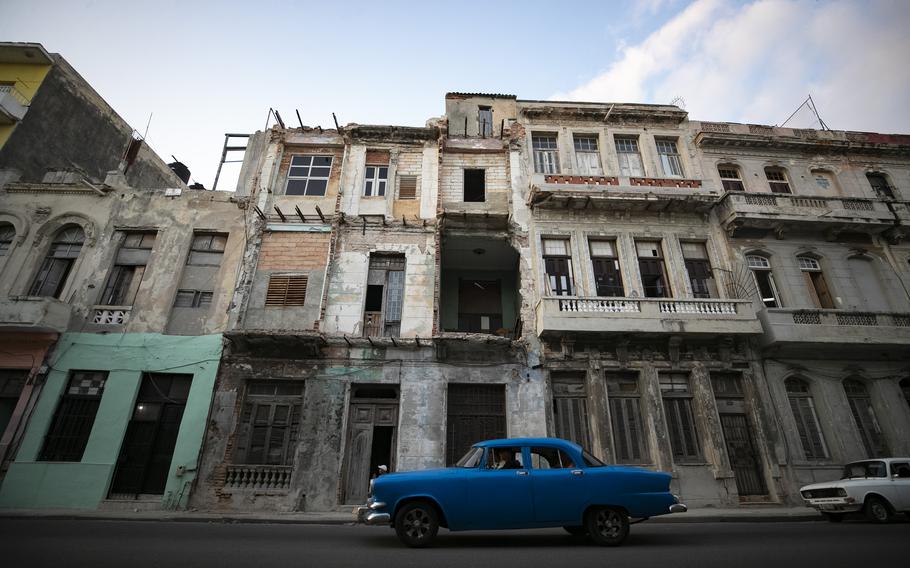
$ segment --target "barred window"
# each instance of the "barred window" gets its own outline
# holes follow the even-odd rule
[[[235,463],[241,464],[282,465],[293,465],[294,450],[299,434],[304,386],[300,381],[249,381],[247,385],[240,425]]]
[[[333,160],[332,156],[292,155],[287,178],[285,195],[325,196],[327,187]]]
[[[821,430],[814,405],[813,398],[808,383],[800,379],[794,378],[788,378],[785,382],[789,402],[797,427],[805,458],[810,460],[817,459],[825,459],[829,456]]]
[[[618,463],[642,464],[648,462],[649,458],[645,434],[642,423],[639,381],[638,373],[633,372],[608,372],[605,376],[607,387],[615,458]]]
[[[90,435],[103,393],[108,374],[106,371],[72,371],[65,391],[56,410],[39,458],[40,461],[54,461],[77,462],[81,460]]]
[[[660,373],[659,380],[674,462],[701,461],[701,456],[697,432],[692,407],[692,396],[690,391],[688,373]]]

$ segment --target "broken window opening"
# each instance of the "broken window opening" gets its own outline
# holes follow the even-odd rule
[[[208,266],[220,266],[224,253],[226,244],[229,234],[223,233],[195,232],[193,238],[187,260],[187,265]]]
[[[62,292],[73,265],[78,257],[85,239],[84,233],[81,227],[75,226],[67,226],[58,231],[29,291],[29,295],[36,296],[59,298]]]
[[[405,264],[405,255],[389,254],[373,254],[370,258],[370,263],[364,307],[363,334],[366,337],[374,336],[395,337],[399,336],[403,303]]]
[[[625,294],[621,275],[620,262],[616,247],[616,241],[604,240],[593,240],[589,243],[592,264],[595,280],[597,296],[606,297],[624,297]]]
[[[878,198],[893,199],[895,198],[893,189],[888,182],[888,181],[884,174],[878,173],[867,173],[866,175],[871,187]]]
[[[718,296],[718,292],[713,272],[708,256],[705,243],[699,242],[681,242],[685,266],[694,298],[714,298]]]
[[[459,279],[459,298],[458,331],[476,333],[495,333],[503,328],[501,281],[495,280]]]
[[[803,274],[810,297],[816,307],[824,309],[834,309],[835,305],[827,283],[823,273],[819,262],[815,258],[804,256],[798,257],[799,267]]]
[[[771,270],[770,262],[767,258],[757,255],[747,255],[747,263],[750,269],[760,298],[766,307],[776,308],[781,306]]]
[[[485,170],[481,169],[464,169],[464,202],[485,202]]]
[[[115,260],[115,264],[109,276],[101,297],[98,303],[105,306],[132,306],[134,302],[143,278],[148,260],[156,238],[156,232],[130,232],[125,234]]]
[[[10,249],[16,233],[13,225],[8,223],[0,224],[0,257],[7,255]]]
[[[636,245],[641,281],[645,296],[651,298],[663,298],[672,297],[668,282],[664,261],[661,252],[661,243],[657,241],[636,241]]]
[[[491,106],[478,106],[478,131],[483,137],[492,136],[493,130],[493,112]]]
[[[543,239],[542,243],[543,249],[543,256],[547,281],[552,295],[561,296],[569,296],[574,295],[574,290],[572,274],[572,262],[569,239]]]

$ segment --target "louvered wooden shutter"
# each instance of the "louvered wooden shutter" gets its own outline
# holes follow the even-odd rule
[[[399,199],[416,199],[416,184],[417,180],[416,176],[401,176],[399,183]]]
[[[267,306],[303,306],[305,302],[307,282],[307,276],[271,276],[269,282],[265,305]]]

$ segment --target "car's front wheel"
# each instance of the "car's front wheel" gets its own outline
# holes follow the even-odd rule
[[[613,507],[595,507],[587,512],[584,526],[591,539],[598,545],[607,546],[618,546],[625,540],[629,533],[630,528],[629,517],[624,511]]]
[[[892,514],[888,504],[884,499],[873,496],[868,498],[865,503],[864,510],[866,517],[870,520],[877,523],[885,523],[891,520]]]
[[[410,547],[419,548],[427,546],[437,534],[439,526],[438,514],[433,506],[425,502],[412,502],[403,506],[396,515],[394,526],[397,536],[401,542]]]

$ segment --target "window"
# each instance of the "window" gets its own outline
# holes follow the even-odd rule
[[[3,223],[5,224],[0,224],[0,257],[7,255],[10,249],[15,236],[15,229],[12,224]]]
[[[781,306],[772,274],[769,260],[763,256],[755,255],[749,255],[746,257],[748,266],[751,270],[754,281],[760,297],[766,307],[776,308]]]
[[[621,276],[619,259],[616,247],[616,241],[598,240],[593,240],[589,243],[597,296],[610,297],[621,297],[625,295]]]
[[[848,379],[843,382],[844,388],[854,420],[868,457],[884,457],[889,454],[880,425],[875,413],[870,396],[865,384],[855,379]]]
[[[642,425],[640,402],[640,387],[637,373],[629,372],[608,372],[605,377],[607,385],[614,451],[617,463],[625,463],[640,464],[649,462],[645,435]]]
[[[530,453],[531,467],[534,469],[561,469],[574,468],[578,467],[570,457],[563,451],[556,448],[538,447],[530,447]]]
[[[51,425],[45,438],[39,461],[60,461],[77,462],[81,460],[93,426],[108,374],[104,371],[72,371],[66,389],[54,415]]]
[[[384,196],[386,191],[388,171],[388,166],[382,165],[367,165],[365,169],[364,197],[379,196]]]
[[[0,369],[0,436],[5,431],[12,416],[26,382],[29,375],[29,370],[25,369]]]
[[[559,168],[557,142],[557,136],[554,134],[532,134],[532,142],[535,172],[546,174],[555,174],[559,173]]]
[[[304,385],[299,382],[283,381],[249,381],[242,411],[239,431],[236,463],[245,464],[284,465],[293,465],[295,448],[299,433]]]
[[[906,402],[910,407],[910,378],[905,378],[900,381],[900,387],[903,393]]]
[[[542,241],[545,271],[551,294],[559,296],[567,296],[575,294],[573,290],[572,267],[570,248],[570,241],[566,239],[555,239],[549,238]]]
[[[522,452],[521,447],[492,447],[488,449],[484,468],[489,469],[521,469],[524,467],[522,463]]]
[[[689,387],[689,376],[685,373],[660,373],[659,382],[670,439],[674,462],[701,461],[698,439],[692,408],[692,397]]]
[[[657,139],[656,143],[658,154],[662,167],[664,175],[668,177],[682,177],[682,168],[680,156],[677,149],[677,144],[675,140]]]
[[[553,409],[556,437],[570,440],[585,448],[590,447],[590,439],[588,423],[587,394],[584,372],[553,372],[551,376],[553,395]]]
[[[798,258],[799,267],[803,274],[811,298],[816,307],[827,309],[833,309],[835,306],[823,273],[819,263],[815,258],[804,256]]]
[[[325,196],[328,180],[330,175],[333,157],[329,156],[320,156],[299,155],[292,156],[287,179],[286,195]]]
[[[491,107],[487,106],[478,106],[478,131],[483,137],[492,136],[493,124],[493,112]]]
[[[364,337],[378,336],[395,337],[399,336],[403,301],[403,295],[405,268],[405,255],[391,254],[372,254],[370,260],[364,311],[363,332]]]
[[[808,383],[800,379],[794,378],[788,378],[785,382],[786,389],[790,405],[797,427],[805,458],[809,460],[827,459],[828,453],[815,410],[813,398],[810,391]]]
[[[644,175],[644,172],[638,146],[638,141],[636,137],[616,137],[615,142],[620,168],[620,175],[628,177],[640,177]]]
[[[867,173],[866,176],[873,190],[878,197],[888,199],[894,199],[895,197],[893,189],[888,182],[888,181],[884,174],[878,173]]]
[[[301,306],[305,305],[306,291],[308,280],[308,276],[280,276],[272,275],[269,279],[265,302],[265,307]]]
[[[417,189],[417,176],[411,175],[399,177],[399,190],[398,199],[405,200],[411,200],[416,199]]]
[[[179,308],[206,308],[210,306],[213,298],[213,291],[207,291],[179,289],[175,297],[174,307]]]
[[[786,172],[783,168],[766,167],[765,170],[767,180],[770,188],[773,193],[790,194],[791,190]]]
[[[597,135],[574,135],[574,143],[576,158],[577,170],[580,175],[603,175],[603,170],[600,157]]]
[[[156,232],[131,232],[125,234],[124,239],[118,251],[115,263],[99,301],[99,305],[112,306],[132,306],[145,272],[147,263],[156,238]]]
[[[187,261],[187,265],[208,266],[220,266],[228,237],[228,234],[214,233],[194,233],[193,239]]]
[[[658,298],[671,297],[671,292],[669,288],[664,262],[661,253],[661,246],[659,241],[635,241],[642,284],[644,289],[645,297],[651,297]]]
[[[463,196],[464,202],[485,202],[485,170],[481,169],[464,169],[464,187]]]
[[[745,191],[744,185],[742,181],[739,169],[734,166],[725,165],[727,166],[719,166],[718,171],[724,191]]]
[[[694,298],[712,298],[718,295],[716,285],[705,244],[700,242],[681,242],[685,266]]]
[[[60,230],[55,237],[39,271],[30,289],[29,295],[59,298],[73,265],[78,257],[84,242],[84,232],[79,226],[69,226]]]

